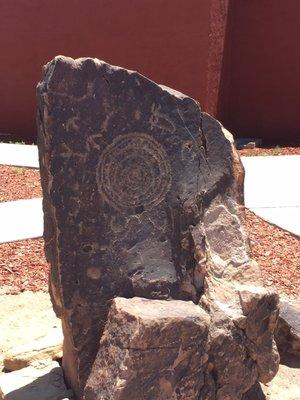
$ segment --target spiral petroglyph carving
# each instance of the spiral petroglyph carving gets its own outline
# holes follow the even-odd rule
[[[161,202],[169,189],[171,184],[171,169],[168,157],[162,145],[149,135],[141,133],[131,133],[118,136],[112,143],[105,148],[101,156],[97,169],[97,178],[99,191],[110,205],[117,209],[128,209],[141,208],[141,210],[153,207]]]

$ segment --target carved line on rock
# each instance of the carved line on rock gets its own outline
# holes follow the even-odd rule
[[[139,209],[149,209],[157,205],[163,200],[171,185],[172,176],[170,163],[166,152],[161,144],[148,134],[140,133],[131,133],[123,135],[119,135],[105,148],[100,157],[97,167],[96,175],[98,190],[108,204],[118,210]]]

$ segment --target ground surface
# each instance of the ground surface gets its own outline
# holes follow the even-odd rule
[[[60,324],[60,320],[57,319],[53,311],[48,293],[40,293],[25,292],[16,296],[10,295],[0,295],[0,307],[1,311],[0,316],[0,371],[1,369],[1,355],[12,346],[15,347],[32,341],[40,337],[46,336],[52,328],[56,327]]]
[[[274,147],[272,148],[262,148],[246,149],[242,149],[238,151],[241,157],[242,156],[266,156],[287,155],[300,155],[300,147]]]
[[[285,364],[280,364],[278,373],[272,381],[266,385],[262,385],[262,388],[267,400],[300,400],[300,359],[295,357],[289,357],[287,360],[283,360]]]
[[[0,165],[0,202],[17,200],[22,199],[28,199],[38,197],[42,197],[42,193],[40,183],[40,177],[39,170],[19,167],[12,167],[4,166]]]
[[[293,235],[286,231],[264,221],[253,213],[246,209],[246,227],[250,241],[252,253],[252,257],[259,263],[266,286],[275,286],[281,295],[293,298],[300,297],[300,238]]]
[[[16,294],[26,290],[36,291],[40,290],[47,291],[48,273],[49,268],[44,255],[43,247],[44,243],[42,239],[37,239],[33,240],[27,240],[2,244],[0,244],[0,294],[10,293],[11,294]]]
[[[300,238],[294,236],[285,231],[266,222],[246,209],[246,226],[250,239],[253,257],[261,267],[263,276],[267,285],[276,287],[280,294],[294,298],[299,296],[300,278]],[[37,291],[42,290],[47,291],[48,271],[48,266],[43,253],[43,239],[27,240],[0,245],[0,293],[10,293],[15,294],[27,290]],[[5,201],[37,197],[42,197],[40,184],[39,171],[32,169],[0,166],[0,201]]]

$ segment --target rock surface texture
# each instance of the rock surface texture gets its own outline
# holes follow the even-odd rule
[[[276,326],[275,337],[276,343],[279,351],[282,356],[288,353],[300,357],[300,300],[281,300],[280,303],[280,310],[277,327]]]
[[[51,265],[50,289],[55,310],[62,320],[64,333],[64,354],[63,365],[66,376],[78,399],[82,398],[85,385],[93,367],[93,374],[100,373],[103,386],[105,378],[99,359],[109,344],[107,340],[115,323],[114,310],[108,315],[111,300],[115,297],[192,301],[210,316],[207,343],[204,352],[208,359],[199,376],[198,393],[184,392],[184,385],[164,399],[239,400],[258,381],[267,382],[275,375],[278,367],[278,354],[272,338],[278,312],[278,296],[262,287],[258,266],[250,258],[247,238],[243,226],[243,168],[233,146],[232,137],[219,122],[202,112],[196,101],[176,91],[156,84],[136,72],[113,66],[96,59],[72,59],[58,56],[45,67],[44,75],[38,86],[38,139],[43,192],[45,252]],[[118,367],[117,363],[114,387],[122,385]],[[127,319],[121,318],[117,333],[132,328],[123,326]],[[193,374],[193,365],[182,372],[184,377]],[[90,390],[89,398],[112,399],[106,395],[92,395]],[[199,327],[200,343],[194,345],[204,349],[202,331]],[[129,360],[129,352],[125,361],[133,368],[135,360]],[[106,385],[112,384],[112,376],[106,376]],[[140,393],[140,400],[154,399]],[[149,351],[149,362],[156,356]],[[163,339],[163,333],[159,330],[155,333]],[[158,365],[156,381],[160,373]],[[159,314],[157,324],[161,326]]]
[[[111,306],[105,330],[101,340],[99,351],[85,389],[85,399],[118,399],[127,400],[154,399],[158,400],[173,399],[196,399],[204,383],[204,373],[208,359],[207,350],[207,340],[209,321],[209,316],[199,307],[191,302],[173,300],[169,301],[135,298],[131,299],[115,298]]]

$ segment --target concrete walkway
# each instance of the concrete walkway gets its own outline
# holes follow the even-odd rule
[[[246,171],[245,182],[245,206],[262,218],[269,222],[300,236],[300,155],[292,155],[290,156],[267,156],[243,157],[242,160]]]
[[[39,168],[38,153],[37,146],[33,145],[12,144],[0,143],[0,165],[5,165],[20,166],[34,168]]]
[[[43,236],[43,222],[42,199],[38,198],[39,199],[22,200],[0,203],[0,243],[10,242],[20,240],[32,238],[37,238]]]
[[[245,205],[260,217],[293,233],[300,236],[300,156],[269,156],[241,157],[246,172],[245,183]],[[0,243],[31,238],[36,238],[42,236],[43,226],[42,199],[32,199],[12,202],[0,203]],[[0,144],[0,164],[23,166],[39,168],[37,146],[5,144]]]

